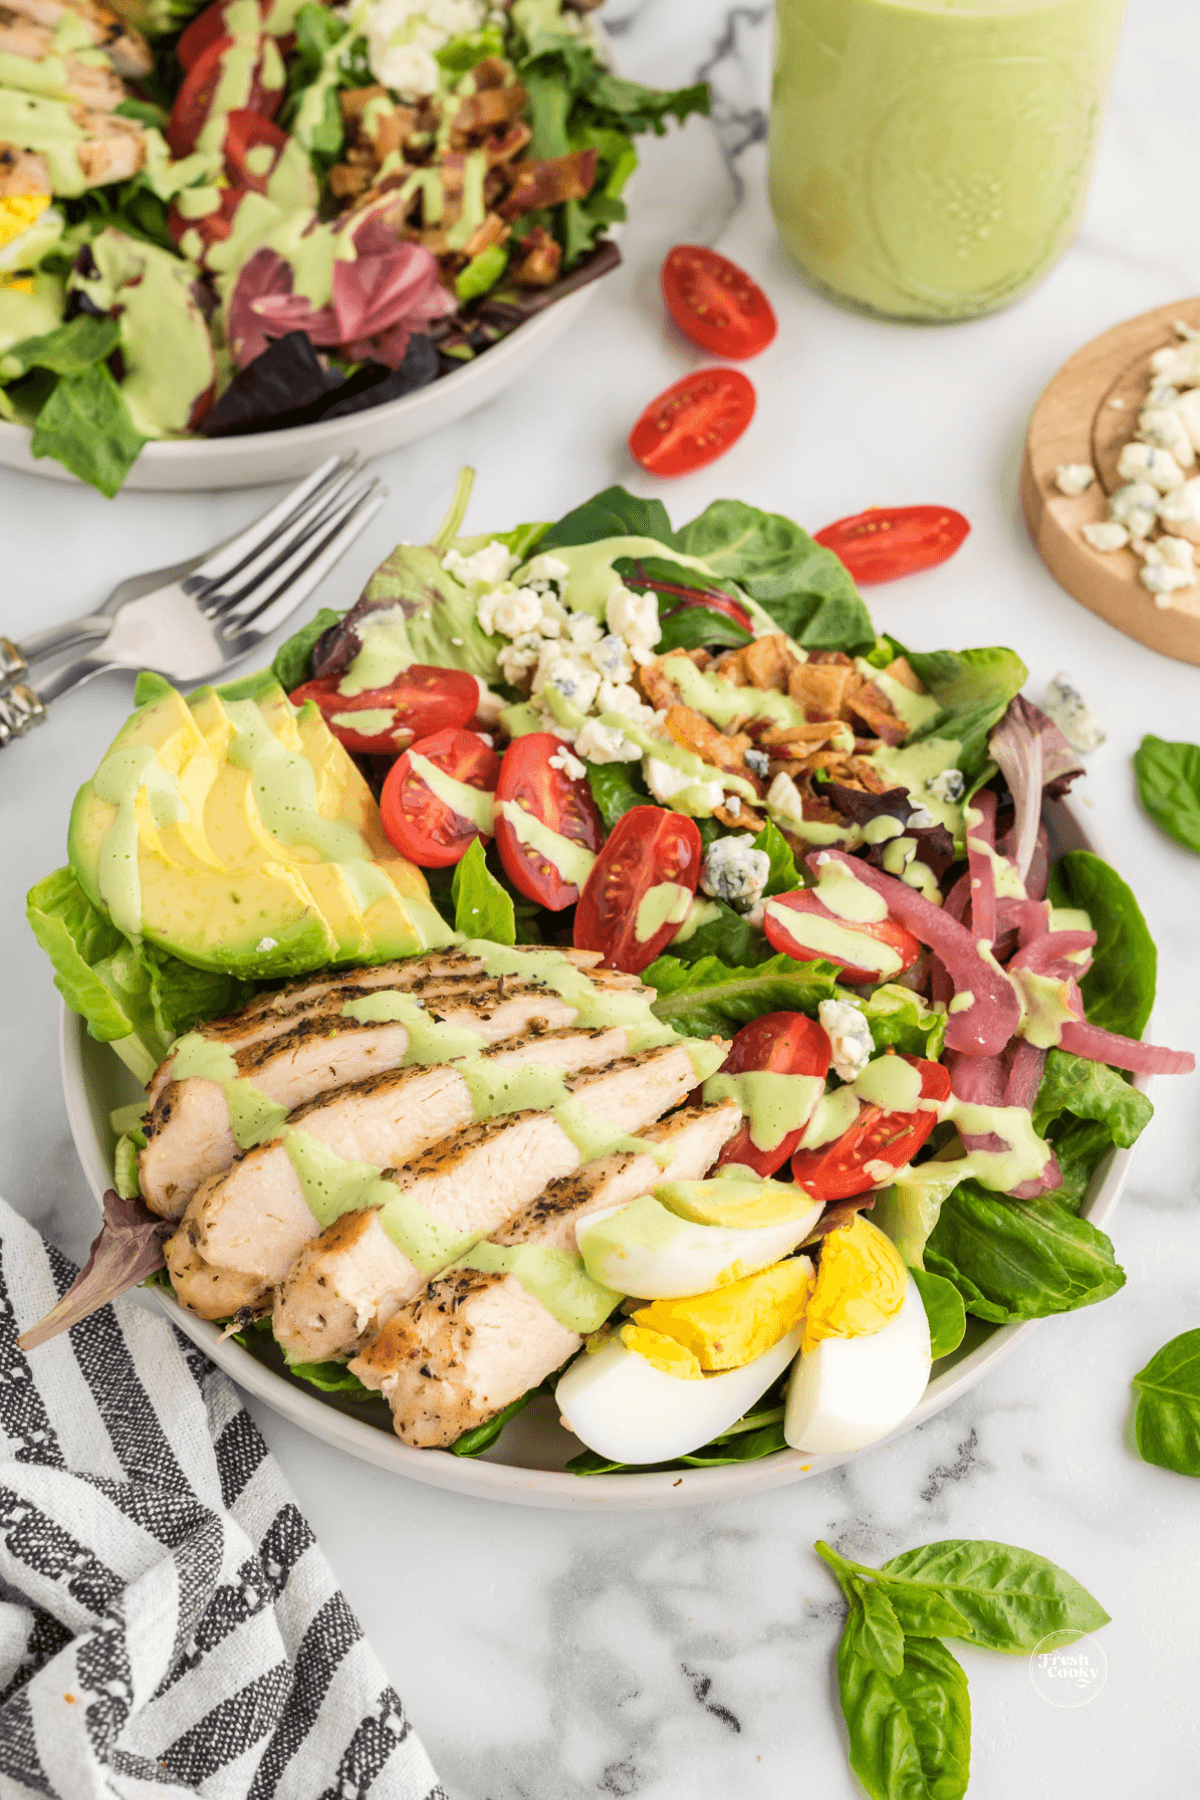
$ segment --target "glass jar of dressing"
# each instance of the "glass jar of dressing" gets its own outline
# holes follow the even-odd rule
[[[770,200],[785,249],[813,285],[839,302],[884,317],[933,322],[971,318],[1005,306],[1038,281],[1070,244],[1086,201],[1126,0],[777,0],[777,41],[769,145]]]

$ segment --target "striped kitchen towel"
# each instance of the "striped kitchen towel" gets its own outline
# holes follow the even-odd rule
[[[222,1373],[161,1316],[120,1298],[25,1357],[15,1337],[47,1312],[75,1277],[72,1265],[0,1200],[0,1800],[50,1795],[56,1800],[176,1800],[189,1794],[227,1800],[446,1800],[429,1761],[257,1429]]]

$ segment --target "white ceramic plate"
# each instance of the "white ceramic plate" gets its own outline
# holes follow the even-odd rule
[[[790,1450],[754,1462],[707,1469],[580,1478],[564,1471],[564,1463],[583,1447],[558,1425],[552,1401],[537,1400],[507,1427],[498,1444],[482,1458],[458,1458],[445,1451],[419,1450],[402,1445],[389,1430],[386,1404],[377,1399],[369,1407],[349,1401],[330,1403],[286,1374],[276,1351],[276,1368],[222,1335],[219,1328],[186,1312],[161,1289],[152,1290],[171,1320],[242,1387],[323,1441],[364,1460],[431,1485],[481,1497],[550,1508],[621,1509],[687,1505],[747,1495],[820,1474],[857,1454],[813,1456]],[[88,1036],[83,1021],[64,1007],[61,1024],[62,1077],[70,1128],[87,1180],[98,1202],[111,1181],[112,1135],[109,1110],[142,1097],[133,1079],[114,1053]],[[1034,1323],[994,1328],[969,1319],[967,1336],[957,1352],[939,1362],[922,1401],[892,1439],[934,1415],[971,1388],[1034,1328]],[[1099,1227],[1115,1211],[1132,1152],[1117,1149],[1101,1164],[1093,1194],[1082,1210]],[[1046,807],[1054,855],[1081,848],[1104,854],[1067,801]]]
[[[579,317],[599,286],[598,279],[534,316],[472,362],[405,397],[343,418],[299,427],[232,438],[147,442],[123,485],[133,491],[185,491],[251,487],[300,479],[331,455],[358,451],[365,459],[402,446],[442,428],[478,408],[524,374]],[[30,452],[30,430],[10,422],[0,422],[0,465],[74,484],[78,479],[53,458],[35,459]]]

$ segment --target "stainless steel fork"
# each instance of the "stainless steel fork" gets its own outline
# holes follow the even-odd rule
[[[194,683],[215,676],[247,654],[285,620],[316,587],[383,504],[387,492],[378,481],[361,478],[357,457],[329,459],[258,521],[216,549],[176,565],[133,577],[119,585],[95,612],[27,637],[20,645],[0,636],[0,748],[45,718],[48,705],[100,674],[113,670],[152,670],[178,682]],[[32,662],[87,645],[86,654],[59,666],[34,686],[24,680]]]

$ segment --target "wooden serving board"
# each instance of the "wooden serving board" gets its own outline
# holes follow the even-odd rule
[[[1151,377],[1150,357],[1156,350],[1180,342],[1173,326],[1177,319],[1200,330],[1200,298],[1188,298],[1145,313],[1096,337],[1065,363],[1039,398],[1029,422],[1019,488],[1026,521],[1040,555],[1056,579],[1074,598],[1126,634],[1157,651],[1180,660],[1200,665],[1200,586],[1170,596],[1170,608],[1162,607],[1137,579],[1141,563],[1130,549],[1100,554],[1080,536],[1081,525],[1106,518],[1108,496],[1120,483],[1115,467],[1123,445],[1131,438]],[[1088,462],[1098,478],[1081,496],[1062,495],[1054,483],[1059,465]]]

